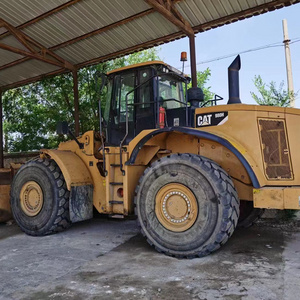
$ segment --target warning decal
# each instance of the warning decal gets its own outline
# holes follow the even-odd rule
[[[216,113],[198,114],[196,116],[196,127],[200,127],[211,126],[221,125],[225,123],[228,119],[228,112],[214,112]]]

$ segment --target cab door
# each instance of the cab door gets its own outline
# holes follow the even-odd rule
[[[128,112],[128,135],[126,139],[125,144],[127,144],[134,136],[134,106],[136,91],[134,90],[136,83],[136,77],[134,71],[130,71],[122,74],[115,75],[114,80],[113,91],[112,96],[111,111],[109,120],[108,125],[108,144],[116,146],[119,146],[121,141],[124,137],[126,133],[126,96],[127,94]]]
[[[153,90],[153,70],[150,68],[142,68],[144,69],[139,69],[137,74],[138,78],[138,84],[136,102],[135,106],[136,108],[136,114],[135,135],[139,134],[142,130],[149,129],[155,129],[155,110]]]

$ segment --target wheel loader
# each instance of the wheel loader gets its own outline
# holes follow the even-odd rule
[[[220,248],[234,232],[240,216],[240,223],[250,224],[262,209],[300,209],[299,137],[297,128],[300,121],[300,111],[296,109],[242,104],[239,98],[239,81],[240,58],[238,56],[229,68],[229,99],[227,105],[216,105],[219,97],[205,102],[201,88],[186,88],[190,78],[162,61],[153,61],[117,69],[103,76],[107,92],[104,115],[100,117],[100,132],[90,131],[61,144],[55,149],[41,149],[40,157],[24,164],[14,177],[11,189],[11,207],[14,218],[23,231],[29,235],[38,236],[54,233],[68,228],[72,223],[93,218],[93,207],[100,213],[116,217],[136,216],[142,233],[150,244],[160,252],[180,258],[202,257]],[[67,124],[62,121],[57,131],[62,134],[72,134]]]

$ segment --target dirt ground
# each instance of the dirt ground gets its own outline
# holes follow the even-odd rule
[[[207,257],[189,260],[181,260],[160,254],[150,247],[140,234],[134,220],[95,219],[90,221],[73,225],[71,229],[59,234],[43,237],[32,237],[25,235],[15,224],[8,226],[0,223],[0,299],[159,299],[271,299],[300,299],[300,228],[276,226],[261,224],[248,229],[238,229],[227,244],[215,253]]]

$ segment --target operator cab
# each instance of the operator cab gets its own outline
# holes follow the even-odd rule
[[[153,129],[162,127],[183,126],[187,126],[187,104],[184,90],[189,80],[183,73],[160,61],[152,61],[121,68],[108,73],[107,98],[104,115],[104,119],[107,125],[106,132],[106,144],[114,146],[119,146],[121,141],[126,134],[126,123],[128,122],[127,136],[125,142],[126,145],[137,135],[142,131],[148,129]],[[164,113],[164,120],[163,125],[160,121],[160,114]]]

